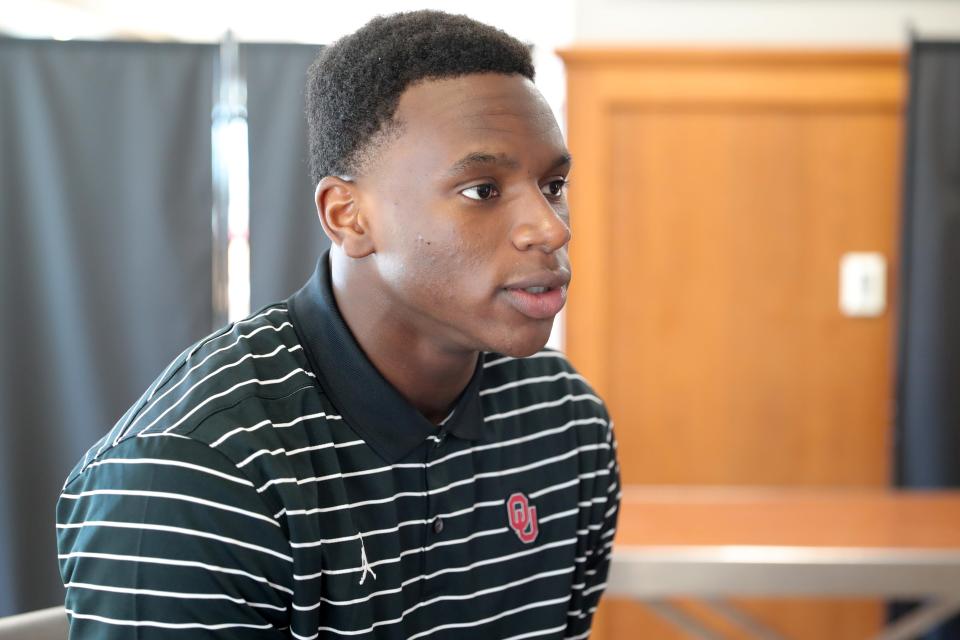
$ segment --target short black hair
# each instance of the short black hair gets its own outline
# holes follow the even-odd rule
[[[530,50],[525,44],[502,31],[464,16],[429,10],[422,10],[376,17],[357,31],[340,39],[322,51],[309,69],[306,90],[306,111],[309,134],[311,174],[314,184],[327,175],[357,175],[377,144],[397,132],[394,116],[401,94],[411,85],[421,80],[457,77],[468,74],[486,72],[521,75],[534,80],[534,70]]]

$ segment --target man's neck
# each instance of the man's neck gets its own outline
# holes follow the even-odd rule
[[[364,283],[359,281],[362,275],[334,261],[331,265],[332,287],[337,306],[346,324],[364,353],[381,375],[428,420],[436,425],[445,418],[473,376],[479,355],[477,351],[443,349],[438,345],[436,336],[421,335],[408,324],[398,320],[396,312],[385,298]]]

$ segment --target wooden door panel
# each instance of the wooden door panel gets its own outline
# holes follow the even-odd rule
[[[857,320],[842,317],[837,304],[838,264],[844,251],[874,249],[893,259],[893,202],[878,202],[875,184],[892,184],[896,174],[897,114],[891,113],[709,110],[680,112],[618,109],[611,116],[610,226],[608,286],[614,291],[605,308],[609,374],[606,395],[618,424],[625,483],[704,484],[881,484],[887,481],[891,324],[888,318]]]

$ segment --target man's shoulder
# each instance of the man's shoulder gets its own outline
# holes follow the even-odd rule
[[[483,385],[480,394],[488,404],[488,409],[497,412],[521,412],[530,407],[540,405],[563,414],[584,413],[606,416],[606,407],[586,378],[579,373],[562,352],[553,349],[545,348],[529,357],[517,358],[490,353],[484,355]]]
[[[102,439],[88,451],[75,470],[72,476],[114,447],[131,438],[164,435],[197,437],[196,430],[206,423],[230,422],[210,419],[221,414],[261,416],[263,403],[289,396],[299,390],[314,387],[314,375],[303,353],[303,348],[291,323],[286,305],[281,303],[266,307],[242,320],[230,324],[191,345],[172,361]],[[207,441],[216,434],[204,433],[198,440]]]

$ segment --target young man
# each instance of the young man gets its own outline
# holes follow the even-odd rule
[[[604,405],[560,353],[543,349],[569,283],[566,182],[571,160],[550,110],[532,83],[534,73],[527,47],[504,33],[466,18],[432,11],[378,18],[325,50],[310,71],[307,109],[318,214],[333,245],[299,293],[203,340],[177,358],[70,474],[58,505],[59,555],[72,638],[585,638],[604,585],[620,497],[613,433]]]

